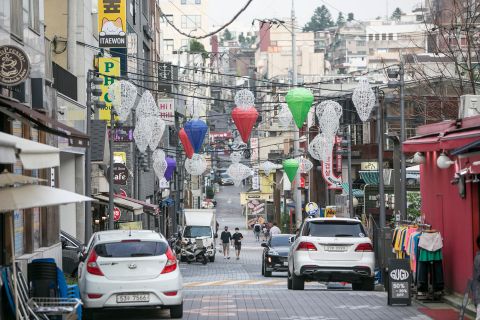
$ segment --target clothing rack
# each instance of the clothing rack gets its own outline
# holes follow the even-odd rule
[[[415,225],[421,227],[428,228],[426,229],[430,229],[433,227],[429,224],[427,224],[417,223],[413,221],[403,220],[398,220],[398,222],[405,224],[411,225]]]

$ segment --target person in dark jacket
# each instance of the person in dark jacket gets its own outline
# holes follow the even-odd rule
[[[230,241],[232,240],[232,236],[230,232],[228,230],[228,226],[225,226],[224,231],[222,231],[220,238],[221,238],[223,247],[224,259],[230,259],[229,252]]]

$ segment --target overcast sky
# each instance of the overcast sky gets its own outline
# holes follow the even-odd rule
[[[322,5],[327,6],[335,21],[339,11],[346,13],[353,12],[357,20],[373,19],[379,16],[385,17],[388,8],[389,16],[398,5],[404,12],[411,11],[414,6],[419,3],[425,1],[419,0],[328,0],[324,1],[320,0],[295,0],[296,14],[300,25],[303,26],[310,18],[315,8]],[[291,0],[253,0],[252,4],[247,9],[238,19],[235,25],[238,29],[241,26],[251,28],[252,19],[257,18],[284,18],[290,16],[291,4]],[[208,12],[204,12],[210,19],[210,26],[215,25],[221,25],[228,21],[248,0],[208,0],[209,5]]]

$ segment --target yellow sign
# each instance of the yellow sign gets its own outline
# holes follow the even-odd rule
[[[136,222],[132,222],[120,223],[118,225],[120,230],[141,230],[143,229],[142,222],[140,221],[134,221]]]
[[[327,206],[325,209],[325,217],[328,218],[335,217],[336,215],[336,206]]]
[[[126,165],[126,152],[114,152],[114,163],[121,163]]]
[[[98,0],[98,22],[99,44],[100,48],[127,48],[126,34],[127,32],[126,13],[126,4],[127,0]]]
[[[103,81],[102,86],[101,84],[102,95],[100,98],[101,101],[105,101],[105,108],[100,108],[99,113],[99,120],[105,120],[109,121],[111,116],[110,111],[112,107],[112,103],[108,96],[108,90],[109,86],[115,82],[115,77],[119,77],[121,68],[120,63],[120,58],[105,58],[101,57],[103,58],[99,58],[99,72]]]

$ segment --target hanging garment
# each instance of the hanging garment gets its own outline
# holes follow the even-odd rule
[[[425,249],[429,251],[436,251],[442,248],[443,247],[443,243],[441,235],[439,232],[423,232],[420,238],[419,245],[419,247]]]
[[[418,292],[425,293],[429,291],[429,282],[431,283],[434,292],[442,291],[444,289],[443,270],[442,260],[438,260],[436,261],[418,261],[416,277],[417,287]]]

